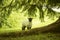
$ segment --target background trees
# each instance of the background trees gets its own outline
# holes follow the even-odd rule
[[[11,11],[13,11],[13,10],[18,10],[23,8],[23,10],[21,12],[23,12],[27,10],[28,13],[28,15],[30,18],[32,15],[33,17],[36,16],[37,8],[39,10],[39,18],[41,19],[41,21],[44,21],[44,16],[46,14],[46,16],[49,16],[50,19],[51,17],[54,18],[56,16],[56,17],[59,17],[59,13],[55,12],[54,10],[52,10],[53,7],[57,7],[57,8],[60,8],[60,0],[0,0],[0,27],[2,27],[3,24],[6,24],[6,25],[11,26],[7,23],[7,19],[11,13]],[[47,11],[47,12],[46,11]],[[45,12],[46,12],[46,13]]]

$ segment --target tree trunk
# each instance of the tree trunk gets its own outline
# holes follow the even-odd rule
[[[45,32],[57,32],[55,33],[60,32],[60,17],[57,21],[49,25],[45,28]]]

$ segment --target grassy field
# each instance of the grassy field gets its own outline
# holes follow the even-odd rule
[[[9,28],[8,26],[5,26],[3,25],[3,27],[2,28],[0,28],[0,34],[3,33],[7,32],[8,33],[8,32],[22,31],[22,25],[21,25],[22,23],[19,22],[19,23],[18,22],[14,24],[15,21],[14,22],[12,22],[12,25],[14,24],[14,26],[12,28]],[[34,28],[40,28],[40,27],[44,27],[52,23],[54,23],[58,18],[54,20],[51,20],[51,19],[45,20],[45,22],[40,22],[40,20],[37,18],[36,19],[33,19],[33,22],[32,22],[32,29],[34,29]],[[15,25],[15,24],[17,24]]]
[[[25,31],[24,33],[25,33],[24,35],[22,33],[23,33],[23,32],[24,31],[21,31],[20,27],[19,29],[16,28],[12,29],[14,28],[9,28],[7,29],[0,29],[0,40],[60,40],[60,33],[41,33],[37,31],[35,31],[37,34],[34,33],[34,31],[33,31],[33,35],[28,35],[28,34],[31,34],[31,32],[28,32],[29,33],[27,34],[26,33]],[[28,31],[30,30],[25,30]],[[22,37],[21,35],[22,35],[23,35]],[[14,33],[11,33],[12,32]],[[37,33],[37,32],[38,32],[39,33]],[[3,35],[3,36],[2,37],[2,35]],[[9,36],[6,36],[7,35]],[[21,33],[20,33],[20,32],[21,32]]]
[[[35,34],[33,33],[33,35],[27,35],[26,37],[24,34],[23,36],[20,36],[23,33],[19,34],[20,32],[23,32],[22,29],[21,29],[22,25],[21,25],[23,20],[24,20],[24,17],[20,15],[20,13],[18,14],[17,13],[12,13],[8,19],[7,21],[8,21],[8,23],[12,26],[12,28],[10,28],[8,26],[4,24],[2,28],[0,28],[0,40],[60,40],[60,34],[59,33],[57,34],[57,33],[38,33],[38,34]],[[58,18],[55,19],[55,20],[48,19],[48,17],[47,18],[45,18],[45,22],[41,22],[41,20],[38,19],[38,17],[33,19],[33,21],[32,21],[32,26],[34,26],[32,27],[33,30],[34,28],[40,28],[40,27],[43,27],[55,22]],[[5,36],[1,37],[4,34]],[[29,34],[32,34],[29,32]],[[9,35],[9,36],[6,36],[6,35]],[[12,34],[11,32],[13,32]],[[28,30],[25,30],[28,31]],[[26,34],[26,32],[25,33]],[[14,16],[13,16],[14,15]],[[37,32],[37,31],[36,31]],[[10,34],[10,35],[9,34]]]
[[[60,40],[60,34],[58,33],[59,34],[55,33],[42,33],[35,35],[23,36],[19,37],[21,36],[13,37],[0,37],[0,40]]]

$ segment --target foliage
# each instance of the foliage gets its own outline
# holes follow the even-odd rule
[[[39,16],[41,17],[38,17],[42,20],[41,21],[43,20],[44,22],[44,18],[45,12],[43,9],[44,9],[43,7],[45,7],[45,11],[46,10],[48,10],[47,13],[47,15],[51,17],[52,16],[53,18],[55,14],[56,16],[56,12],[52,10],[52,8],[58,6],[59,9],[60,5],[60,0],[0,0],[0,25],[1,27],[3,23],[4,24],[9,25],[7,23],[7,19],[11,13],[11,11],[16,10],[18,10],[22,8],[23,7],[24,7],[22,11],[23,12],[27,10],[29,18],[31,16],[36,16],[37,9],[36,8],[40,9],[39,10]]]

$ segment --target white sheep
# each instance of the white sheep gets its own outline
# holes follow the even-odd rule
[[[26,29],[31,29],[32,25],[32,18],[29,18],[25,20],[22,22],[22,30],[25,30],[26,26],[28,28]]]

